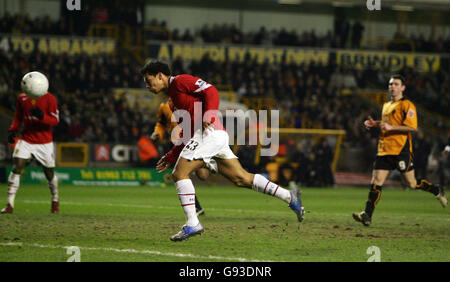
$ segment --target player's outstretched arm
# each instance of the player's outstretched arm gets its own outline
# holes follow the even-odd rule
[[[203,95],[204,107],[203,125],[202,123],[203,130],[204,130],[209,126],[219,120],[218,116],[218,112],[220,100],[218,90],[212,85],[206,89],[202,91]]]
[[[36,117],[39,121],[41,123],[48,125],[52,127],[58,125],[59,121],[59,112],[56,99],[54,96],[50,95],[47,99],[48,106],[46,110],[43,110],[37,107],[33,108],[31,112],[29,113]]]
[[[57,110],[49,114],[42,112],[43,111],[38,108],[35,108],[36,110],[32,112],[29,113],[36,117],[39,121],[39,122],[53,127],[59,124],[59,114]]]
[[[19,102],[19,98],[18,97],[16,104],[16,109],[14,114],[14,118],[8,131],[11,132],[18,132],[21,125],[23,121],[23,113],[21,105]]]
[[[156,141],[160,139],[160,137],[159,132],[158,134],[155,130],[151,135],[150,139],[153,141]]]
[[[379,126],[381,122],[373,120],[374,119],[370,116],[368,116],[368,119],[364,121],[364,127],[365,125],[366,129],[370,129],[370,128]]]
[[[179,145],[175,145],[169,152],[164,155],[166,161],[170,163],[168,164],[175,164],[179,156],[185,145],[183,143]]]
[[[385,122],[381,122],[380,125],[381,130],[390,131],[409,132],[413,132],[417,131],[417,129],[409,126],[401,125],[390,125],[389,123]]]
[[[157,141],[161,139],[164,134],[164,133],[166,130],[166,126],[165,126],[159,121],[157,121],[156,126],[155,124],[154,130],[150,137],[152,141]]]

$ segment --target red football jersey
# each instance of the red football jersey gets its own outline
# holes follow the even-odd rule
[[[197,124],[201,127],[203,119],[205,116],[205,121],[213,122],[213,125],[216,130],[225,130],[217,115],[220,101],[218,91],[215,87],[199,78],[187,74],[183,74],[174,77],[170,77],[169,84],[168,94],[173,103],[173,110],[186,110],[189,114],[191,118],[191,131],[190,137],[194,135],[195,124]],[[170,163],[175,163],[185,144],[175,146],[165,155]],[[195,102],[201,102],[201,108],[194,110]],[[204,116],[209,110],[210,115]]]
[[[56,126],[59,122],[59,112],[56,99],[53,95],[48,92],[46,94],[38,98],[31,98],[22,92],[19,96],[16,103],[16,109],[14,119],[9,130],[16,133],[19,129],[23,121],[24,126],[19,138],[31,144],[43,144],[52,142],[53,138],[52,131],[52,127]],[[40,120],[30,114],[30,109],[37,107],[41,109],[43,113],[43,118]]]

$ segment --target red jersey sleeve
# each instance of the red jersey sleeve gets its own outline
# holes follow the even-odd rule
[[[44,115],[41,121],[39,122],[53,127],[59,124],[59,112],[56,99],[53,95],[49,95],[48,98],[48,102],[47,100],[48,106],[47,111],[43,111]]]
[[[203,118],[207,119],[205,121],[215,122],[217,119],[217,114],[219,107],[219,102],[220,102],[218,90],[214,87],[212,86],[202,91],[204,98],[204,109],[205,113],[209,113],[209,116],[208,114]]]
[[[19,103],[20,96],[18,96],[18,98],[16,102],[16,108],[13,121],[9,129],[9,131],[17,132],[23,120],[23,111],[20,102]]]
[[[192,135],[195,128],[195,122],[197,119],[201,119],[206,122],[211,122],[214,124],[214,128],[220,130],[225,130],[218,117],[219,102],[220,102],[218,90],[212,85],[197,77],[187,74],[183,74],[172,78],[170,84],[169,95],[172,99],[174,104],[178,109],[187,110],[191,116],[191,133]],[[180,145],[174,146],[165,156],[170,163],[175,163],[184,147],[184,143]],[[203,116],[196,116],[195,108],[194,104],[197,102],[202,102],[202,112]]]
[[[195,83],[193,84],[192,91],[198,95],[202,99],[203,103],[203,115],[204,122],[209,122],[213,123],[218,121],[217,112],[219,108],[219,104],[220,102],[218,90],[212,85],[206,82],[199,78],[195,78]]]
[[[203,105],[203,115],[209,111],[211,111],[209,115],[204,117],[209,121],[214,122],[216,119],[220,101],[219,93],[216,87],[209,83],[197,77],[189,75],[179,75],[177,78],[176,83],[178,91],[188,93],[193,96],[202,99]]]
[[[165,154],[166,159],[167,157],[168,162],[172,164],[172,165],[175,164],[179,156],[185,145],[186,144],[181,144],[173,147],[172,148],[169,152]]]

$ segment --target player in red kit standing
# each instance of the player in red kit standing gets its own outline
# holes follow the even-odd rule
[[[276,197],[286,202],[292,210],[296,213],[298,221],[303,221],[304,211],[299,190],[295,189],[289,191],[270,181],[260,174],[251,174],[244,169],[229,147],[229,136],[218,118],[219,94],[215,87],[199,78],[187,74],[172,76],[168,65],[159,61],[149,62],[140,70],[148,89],[155,94],[162,92],[171,98],[175,109],[182,110],[187,114],[180,125],[183,129],[183,138],[190,134],[190,138],[186,145],[182,144],[176,145],[158,161],[156,168],[161,172],[167,170],[170,166],[174,165],[172,176],[175,182],[179,199],[187,220],[181,231],[171,237],[171,241],[182,241],[190,237],[205,232],[198,219],[195,207],[195,189],[189,175],[201,167],[205,166],[211,170],[217,171],[226,177],[239,187],[251,188],[256,191]],[[183,126],[184,120],[190,118],[190,132]]]
[[[58,213],[59,209],[58,188],[58,181],[54,172],[55,162],[52,128],[59,123],[59,113],[56,99],[51,93],[47,92],[48,88],[48,82],[43,74],[36,72],[32,72],[25,75],[22,81],[22,87],[25,93],[21,93],[18,97],[16,104],[14,119],[8,131],[8,142],[13,143],[22,123],[23,128],[13,151],[13,167],[8,178],[8,202],[5,208],[1,210],[1,214],[13,212],[15,196],[20,185],[20,175],[28,160],[33,157],[42,165],[52,197],[51,210],[52,213]],[[26,88],[38,85],[40,93],[36,94],[36,89]],[[46,87],[40,85],[41,81],[46,82]]]

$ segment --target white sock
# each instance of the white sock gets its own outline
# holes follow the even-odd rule
[[[191,226],[196,226],[199,222],[196,212],[195,203],[195,189],[191,180],[192,179],[184,179],[176,182],[176,186],[180,202],[187,219],[186,225]]]
[[[252,188],[253,190],[279,198],[284,201],[288,203],[290,203],[291,199],[290,191],[285,189],[274,183],[270,181],[263,176],[259,174],[255,174],[253,181],[253,185]]]
[[[8,178],[8,202],[13,208],[16,194],[20,184],[20,174],[16,174],[12,172],[11,172]]]
[[[48,186],[50,190],[52,197],[52,201],[59,201],[58,188],[58,179],[55,173],[54,176],[52,180],[48,182]]]

